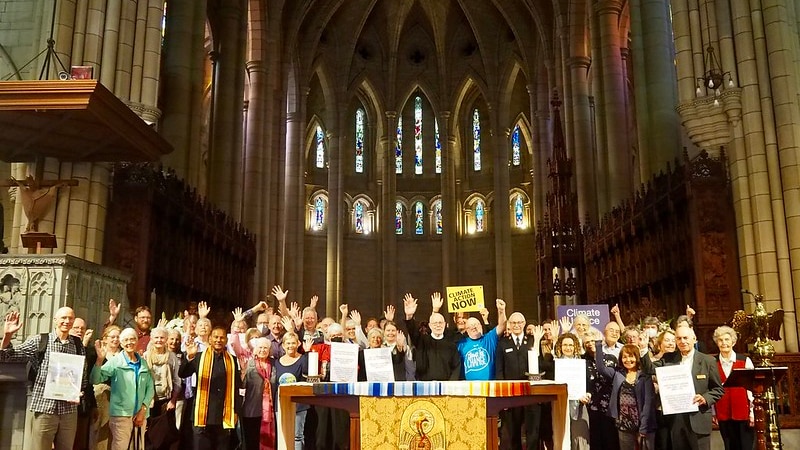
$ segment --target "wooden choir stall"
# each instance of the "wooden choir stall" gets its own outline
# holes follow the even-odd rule
[[[279,387],[279,415],[278,450],[294,449],[295,402],[346,410],[350,418],[350,449],[365,449],[460,448],[498,450],[498,416],[500,411],[507,408],[546,402],[552,403],[554,448],[569,450],[569,432],[567,386],[549,381],[536,382],[518,381],[446,381],[442,382],[405,382],[305,383],[287,384]]]

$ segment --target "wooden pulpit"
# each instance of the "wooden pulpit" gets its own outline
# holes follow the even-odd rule
[[[756,450],[764,450],[768,448],[767,441],[771,439],[774,449],[774,440],[778,439],[778,424],[769,423],[771,433],[767,434],[767,427],[770,417],[777,418],[777,412],[773,411],[769,414],[765,414],[766,396],[768,390],[775,387],[785,375],[788,369],[787,367],[759,367],[753,368],[733,369],[724,383],[724,387],[742,387],[752,392],[754,397],[753,407],[754,419],[754,426],[756,434]]]

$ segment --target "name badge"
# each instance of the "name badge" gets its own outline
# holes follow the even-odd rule
[[[513,351],[515,349],[511,348],[508,348],[504,350],[506,351],[504,352],[508,353]]]
[[[699,374],[695,377],[698,379],[705,379],[708,377],[704,374]]]

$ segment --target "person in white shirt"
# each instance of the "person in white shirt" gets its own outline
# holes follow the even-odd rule
[[[726,450],[748,450],[753,447],[754,437],[753,426],[754,422],[752,393],[740,387],[725,387],[725,394],[714,406],[714,417],[718,424]],[[737,339],[737,334],[733,329],[727,326],[720,326],[715,331],[713,337],[720,351],[718,358],[718,367],[721,380],[724,384],[733,369],[748,368],[755,368],[750,358],[743,355],[737,355],[733,349]]]

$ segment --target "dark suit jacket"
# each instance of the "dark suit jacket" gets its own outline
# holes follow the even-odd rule
[[[724,394],[724,389],[722,385],[716,361],[713,357],[695,350],[691,370],[696,393],[704,397],[706,404],[701,406],[698,412],[686,413],[690,415],[690,421],[693,433],[709,435],[712,430],[712,413],[711,408]],[[649,364],[656,367],[680,364],[682,357],[680,351],[666,354],[658,361]],[[647,367],[650,359],[648,354],[643,359],[643,367]]]
[[[526,373],[528,369],[528,351],[534,342],[533,338],[523,334],[523,343],[517,350],[512,337],[501,337],[498,341],[495,360],[495,379],[500,380],[528,380]]]

